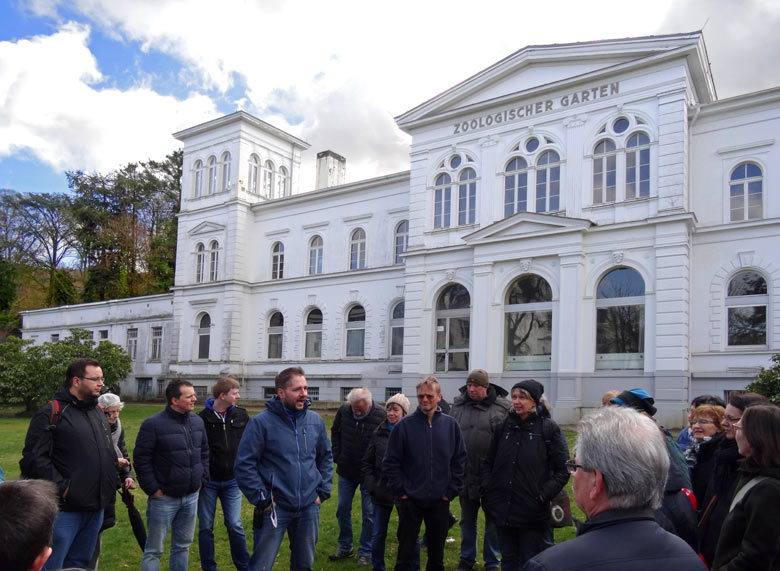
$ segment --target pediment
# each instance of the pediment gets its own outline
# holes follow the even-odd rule
[[[199,224],[190,230],[188,234],[192,236],[206,234],[212,234],[219,233],[225,230],[225,226],[223,225],[208,221]]]
[[[554,234],[585,231],[593,225],[591,221],[583,219],[566,217],[557,215],[520,212],[508,218],[503,219],[463,237],[466,243],[473,246],[483,243],[496,242],[521,238],[536,237]]]

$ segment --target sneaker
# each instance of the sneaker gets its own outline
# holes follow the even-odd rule
[[[350,558],[354,555],[352,550],[346,551],[338,550],[338,551],[328,556],[329,560],[336,561],[345,559]]]
[[[370,556],[364,555],[362,555],[358,557],[357,561],[357,565],[360,566],[371,566],[372,564]]]
[[[473,569],[473,565],[469,565],[466,561],[461,560],[458,565],[458,567],[453,571],[472,571]]]

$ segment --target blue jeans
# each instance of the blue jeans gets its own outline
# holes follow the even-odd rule
[[[461,514],[460,525],[461,533],[461,541],[460,560],[473,567],[476,563],[478,548],[477,542],[478,514],[480,503],[479,499],[473,500],[460,496]],[[483,559],[485,568],[499,568],[499,547],[498,530],[492,521],[486,518],[483,548]]]
[[[81,512],[67,512],[61,511],[57,514],[54,524],[52,542],[52,554],[44,566],[43,570],[74,567],[79,568],[89,568],[89,562],[94,551],[98,535],[103,519],[103,509],[95,511]]]
[[[351,552],[353,548],[352,518],[351,513],[353,498],[359,483],[339,475],[338,480],[338,492],[337,517],[339,527],[338,550],[345,552]],[[371,556],[371,541],[373,529],[373,502],[368,492],[360,485],[361,497],[362,528],[359,543],[358,556]]]
[[[250,570],[255,571],[264,571],[272,569],[280,546],[286,530],[290,543],[290,571],[307,571],[312,569],[315,555],[315,548],[318,536],[320,504],[312,504],[299,511],[288,511],[281,508],[277,505],[263,513],[262,527],[253,529],[253,553],[250,560]],[[276,527],[272,520],[272,512],[276,518]]]
[[[546,548],[545,541],[548,531],[546,527],[525,529],[501,526],[498,530],[502,559],[501,571],[520,571],[527,561],[540,553]]]
[[[198,516],[199,528],[198,537],[201,568],[205,571],[217,571],[213,530],[217,499],[221,502],[225,525],[228,533],[232,560],[238,571],[247,571],[249,563],[249,554],[246,539],[241,520],[241,513],[242,495],[235,479],[222,482],[208,482],[200,491],[198,502]]]
[[[148,532],[141,567],[141,571],[158,571],[160,567],[160,559],[163,553],[165,541],[170,528],[171,534],[169,565],[170,571],[187,571],[188,565],[189,548],[193,539],[197,511],[198,491],[182,497],[165,496],[158,498],[149,497],[146,510]]]

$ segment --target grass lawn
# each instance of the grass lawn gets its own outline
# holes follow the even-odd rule
[[[117,525],[103,533],[103,546],[100,561],[100,570],[140,569],[141,552],[132,533],[125,506],[117,496]],[[18,462],[21,457],[24,440],[30,418],[19,418],[14,416],[18,409],[0,408],[0,466],[5,472],[6,479],[18,478],[20,474]],[[336,482],[334,481],[332,498],[324,503],[321,509],[320,532],[314,565],[316,569],[359,569],[354,559],[334,563],[328,560],[327,555],[337,550],[338,527],[336,520]],[[128,449],[132,455],[138,429],[144,419],[162,409],[162,404],[127,404],[120,415],[125,432]],[[215,536],[217,563],[220,569],[233,569],[227,535],[223,523],[219,506],[215,522]],[[445,545],[445,566],[450,570],[458,565],[460,537],[458,525],[449,530],[452,540]],[[395,514],[391,519],[388,535],[386,559],[389,568],[393,565],[397,546],[395,535],[397,519]],[[243,521],[251,554],[251,534],[252,506],[245,500],[242,509]],[[360,530],[360,496],[356,493],[353,512],[353,527],[356,543]],[[190,552],[189,569],[194,571],[200,569],[196,528],[195,538]],[[276,569],[288,569],[289,547],[285,539],[277,561]],[[555,529],[556,541],[562,541],[574,537],[574,528]],[[137,508],[145,515],[146,496],[138,489],[135,494]],[[480,512],[479,548],[480,552],[484,523]],[[329,431],[333,420],[333,416],[322,414]],[[460,516],[459,503],[455,501],[451,505],[452,512]],[[575,434],[566,430],[566,436],[571,449]],[[167,549],[160,568],[168,570]],[[572,507],[577,517],[583,517],[572,501]],[[571,498],[571,480],[566,487]],[[421,552],[423,566],[425,561],[425,549]]]

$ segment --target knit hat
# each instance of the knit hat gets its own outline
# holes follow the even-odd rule
[[[113,406],[120,405],[120,410],[123,408],[124,404],[120,399],[118,395],[111,393],[105,393],[100,395],[98,399],[98,403],[103,410],[107,410],[109,408]]]
[[[611,399],[610,402],[624,407],[632,408],[640,412],[645,412],[652,416],[656,414],[657,410],[654,406],[654,399],[643,389],[637,388],[621,392],[618,396]]]
[[[512,388],[512,392],[516,389],[522,389],[528,393],[537,405],[538,405],[544,391],[544,386],[536,380],[528,379],[516,383]]]
[[[405,416],[409,411],[410,403],[408,399],[405,395],[401,393],[397,393],[388,399],[386,403],[386,407],[391,404],[395,404],[401,407]]]
[[[473,369],[469,374],[467,378],[467,383],[469,380],[474,382],[480,386],[487,388],[489,387],[489,379],[488,374],[485,370],[481,369]]]

